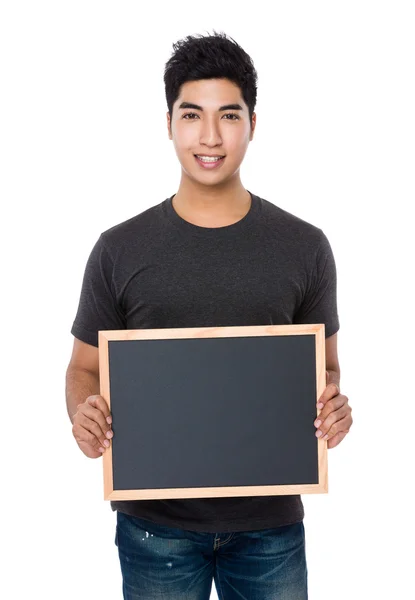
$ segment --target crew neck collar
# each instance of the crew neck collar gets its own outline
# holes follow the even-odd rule
[[[176,194],[174,194],[162,202],[162,208],[165,215],[175,226],[183,232],[201,237],[213,238],[231,236],[239,234],[247,229],[252,225],[256,218],[260,209],[260,198],[247,190],[251,197],[251,205],[249,210],[245,216],[235,223],[220,227],[204,227],[196,225],[182,218],[176,211],[173,206],[172,201]]]

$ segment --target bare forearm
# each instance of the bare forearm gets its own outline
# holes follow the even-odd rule
[[[340,370],[336,370],[327,368],[328,376],[327,384],[332,383],[336,383],[339,388],[340,391]]]
[[[66,389],[65,387],[67,411],[71,422],[73,422],[73,417],[77,411],[77,406],[85,401],[88,396],[94,395],[100,393],[99,377],[91,372],[76,368],[68,370],[66,374]]]

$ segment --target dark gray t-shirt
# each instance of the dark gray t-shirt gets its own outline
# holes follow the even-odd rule
[[[207,228],[194,225],[180,217],[172,205],[173,196],[102,233],[93,248],[86,265],[77,313],[71,331],[74,336],[87,343],[98,346],[98,330],[186,327],[206,327],[306,323],[324,323],[326,338],[339,330],[336,291],[336,266],[329,242],[322,230],[250,192],[252,200],[249,212],[237,223],[217,228]],[[157,500],[111,501],[111,509],[172,527],[196,531],[224,532],[268,529],[301,521],[305,517],[301,495]]]

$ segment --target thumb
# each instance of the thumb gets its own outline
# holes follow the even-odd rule
[[[329,378],[329,373],[326,369],[326,385],[328,384]]]

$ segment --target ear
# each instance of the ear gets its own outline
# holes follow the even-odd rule
[[[256,114],[255,111],[252,115],[252,121],[250,137],[250,141],[252,141],[253,138],[256,125]]]
[[[167,114],[167,120],[168,136],[171,141],[172,139],[171,128],[171,124],[170,115],[168,111]]]

